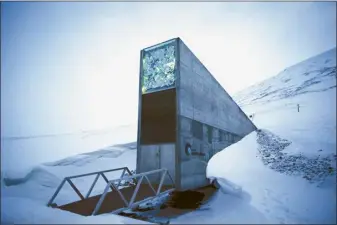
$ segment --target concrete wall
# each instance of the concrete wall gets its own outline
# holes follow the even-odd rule
[[[178,178],[177,189],[182,190],[191,189],[207,185],[208,183],[206,176],[206,169],[207,163],[212,156],[232,144],[237,142],[242,139],[242,137],[227,131],[222,130],[183,116],[179,116],[180,126],[179,132],[180,136],[178,145],[180,157],[178,162],[176,171],[181,171],[177,174]],[[192,155],[186,154],[185,147],[188,142],[192,147]],[[201,134],[199,136],[200,130],[193,127],[193,123],[200,123],[202,129]]]
[[[159,151],[159,146],[157,145],[140,145],[140,146],[137,150],[137,160],[138,158],[137,167],[137,173],[147,172],[152,170],[156,170],[160,168]],[[149,176],[151,183],[159,183],[159,174],[155,174]]]
[[[180,171],[177,188],[183,190],[203,186],[207,184],[206,175],[206,168],[207,162],[212,155],[237,141],[257,128],[254,125],[222,87],[183,42],[179,38],[179,79],[177,84],[179,129],[179,141],[177,150],[180,154],[177,172]],[[190,143],[194,152],[198,154],[192,155],[186,155],[185,148],[186,143]]]
[[[180,39],[179,44],[180,59],[179,62],[180,80],[179,87],[179,99],[180,115],[187,117],[232,133],[242,136],[246,135],[256,128],[254,125],[211,74]]]
[[[175,166],[176,168],[175,159],[175,142],[170,144],[148,145],[140,145],[140,149],[138,150],[139,157],[140,155],[138,169],[137,173],[147,172],[149,171],[156,170],[162,168],[166,168],[171,176],[175,183]],[[152,175],[148,175],[150,182],[154,184],[159,184],[161,176],[158,172]],[[172,185],[171,181],[168,176],[166,176],[163,184]],[[146,182],[145,180],[142,182]]]

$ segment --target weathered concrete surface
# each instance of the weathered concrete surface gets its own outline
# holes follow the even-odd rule
[[[178,126],[180,140],[178,145],[180,156],[180,162],[177,163],[180,172],[177,187],[180,190],[191,189],[207,185],[206,172],[207,161],[217,152],[238,141],[243,137],[257,128],[254,125],[205,67],[179,38],[179,82],[177,85],[178,100],[179,128]],[[191,156],[185,153],[185,147],[187,143],[191,144],[193,150],[196,154]]]
[[[187,117],[218,128],[224,130],[243,136],[247,135],[256,128],[254,125],[216,80],[181,40],[179,42],[180,60],[179,71],[180,69],[179,98],[180,115]]]
[[[140,159],[138,167],[139,171],[137,173],[147,172],[153,170],[164,168],[168,169],[168,171],[172,178],[175,183],[175,170],[176,166],[175,159],[175,144],[173,143],[171,144],[147,145],[141,145],[138,154],[140,155]],[[154,173],[156,174],[148,175],[150,182],[154,184],[159,184],[161,176],[162,175],[158,173]],[[166,176],[164,182],[165,185],[172,185],[171,181],[168,176]]]
[[[159,153],[159,146],[157,145],[140,145],[140,148],[138,148],[137,156],[139,160],[137,167],[137,173],[148,172],[146,171],[156,170],[160,168],[160,163],[158,155]],[[160,178],[158,173],[156,174],[150,175],[148,176],[152,184],[153,183],[157,183],[158,185]]]
[[[180,143],[179,145],[180,163],[177,163],[177,167],[180,167],[180,174],[176,175],[179,177],[177,187],[180,190],[184,190],[191,189],[204,186],[208,184],[206,177],[206,168],[208,160],[215,154],[219,151],[240,140],[242,137],[236,135],[232,133],[217,129],[201,123],[202,127],[202,138],[196,136],[196,131],[192,129],[192,123],[197,121],[185,117],[179,116],[180,124]],[[191,144],[192,148],[194,154],[188,156],[185,152],[185,146],[187,143]],[[208,134],[209,129],[212,133]]]
[[[176,166],[175,155],[175,144],[164,144],[160,145],[159,153],[160,155],[160,168],[167,168],[170,175],[172,178],[173,182],[175,182],[175,170]],[[168,176],[166,176],[164,182],[165,185],[171,185],[171,181]]]

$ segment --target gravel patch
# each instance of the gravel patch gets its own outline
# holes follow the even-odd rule
[[[258,155],[262,162],[270,168],[278,172],[287,174],[288,175],[301,176],[305,179],[313,183],[316,182],[323,182],[326,177],[336,175],[336,155],[331,155],[323,157],[319,155],[314,158],[310,158],[306,156],[301,154],[295,155],[290,155],[286,153],[282,152],[285,148],[291,145],[291,141],[281,138],[267,130],[258,130],[257,135],[257,143],[259,144],[258,151]]]

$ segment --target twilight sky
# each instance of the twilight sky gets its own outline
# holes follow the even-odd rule
[[[250,85],[275,75],[283,69],[336,46],[336,2],[213,2],[209,3],[195,2],[183,3],[175,2],[7,2],[1,2],[1,136],[13,136],[38,135],[48,133],[76,132],[82,130],[112,127],[137,121],[138,97],[139,55],[140,50],[151,45],[179,36],[230,94],[245,88]]]

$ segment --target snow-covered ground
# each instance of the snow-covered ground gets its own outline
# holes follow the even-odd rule
[[[136,161],[136,147],[135,143],[125,145],[110,147],[93,152],[77,155],[53,162],[45,163],[25,172],[21,169],[17,170],[7,170],[2,173],[1,188],[1,212],[2,222],[27,223],[85,223],[90,224],[101,223],[105,223],[109,224],[114,223],[137,223],[135,224],[144,223],[137,220],[122,217],[115,215],[101,215],[93,217],[86,217],[60,210],[46,207],[47,203],[64,177],[114,168],[123,167],[125,166],[131,169],[135,169]],[[69,184],[66,183],[57,197],[54,202],[60,205],[79,200],[79,198]],[[94,175],[82,178],[77,178],[72,180],[76,187],[84,194],[88,191],[95,177]],[[96,184],[94,189],[91,195],[101,194],[107,184],[101,177]],[[108,179],[120,178],[121,171],[105,173]]]
[[[131,124],[111,129],[107,129],[87,131],[66,134],[24,137],[2,137],[1,140],[1,171],[15,170],[17,173],[20,169],[24,173],[34,167],[42,163],[58,160],[78,154],[90,152],[106,148],[114,144],[119,144],[136,141],[137,127],[135,122]]]
[[[202,209],[171,219],[171,223],[294,223],[336,223],[336,48],[327,52],[288,68],[275,77],[253,86],[237,94],[234,98],[248,115],[253,115],[253,121],[260,130],[250,134],[237,143],[216,154],[208,163],[207,172],[208,176],[217,180],[220,189]],[[59,141],[61,137],[36,138],[26,139],[7,139],[1,141],[2,152],[1,185],[1,213],[2,221],[21,223],[139,223],[141,222],[114,215],[101,215],[93,217],[85,217],[54,209],[45,206],[63,177],[72,175],[125,166],[135,170],[136,160],[135,144],[110,147],[114,143],[120,143],[134,141],[136,136],[136,125],[124,129],[124,132],[114,131],[88,132],[77,137],[78,140],[96,140],[87,142],[83,141]],[[55,201],[60,204],[77,200],[76,195],[69,186],[65,186]],[[73,181],[84,194],[95,177],[89,177],[84,179],[78,179]],[[94,193],[99,193],[105,186],[104,181],[100,181]],[[117,177],[121,174],[115,171],[109,178]],[[34,157],[39,158],[33,163],[27,163]],[[56,158],[51,154],[59,150]],[[20,162],[25,165],[20,167]]]

